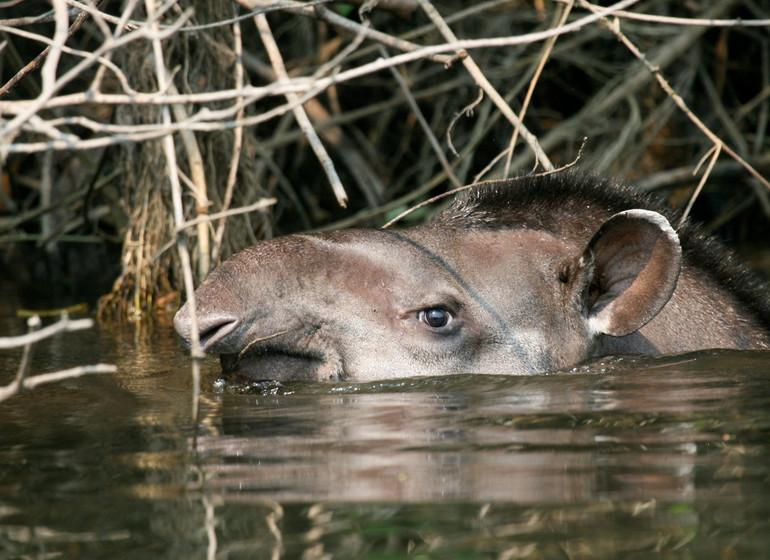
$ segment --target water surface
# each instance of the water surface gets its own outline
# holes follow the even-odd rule
[[[495,558],[695,558],[761,559],[770,551],[770,353],[710,352],[661,358],[615,358],[560,374],[529,377],[453,376],[359,384],[312,383],[237,387],[217,383],[218,364],[206,361],[199,425],[191,421],[190,368],[167,320],[143,325],[104,325],[92,330],[60,335],[35,348],[32,372],[41,373],[85,363],[107,362],[119,365],[117,374],[85,377],[39,388],[0,404],[0,558],[319,558]],[[14,375],[21,352],[0,352],[0,382],[7,383]],[[20,334],[24,324],[0,306],[0,335]]]

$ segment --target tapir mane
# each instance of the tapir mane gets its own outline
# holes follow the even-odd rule
[[[450,206],[431,220],[427,226],[478,229],[534,229],[548,232],[558,237],[569,239],[578,244],[585,244],[599,225],[616,213],[635,208],[651,210],[663,214],[677,230],[682,248],[684,266],[698,270],[699,274],[732,293],[766,328],[770,331],[770,286],[739,261],[731,251],[696,224],[687,221],[678,228],[681,213],[669,207],[657,198],[639,192],[628,186],[616,184],[609,180],[576,173],[559,173],[545,176],[523,177],[480,183],[458,195]]]
[[[521,228],[544,230],[557,235],[573,237],[579,231],[584,229],[590,236],[596,229],[596,225],[602,223],[616,213],[633,208],[653,210],[664,215],[673,223],[675,212],[656,199],[638,192],[627,186],[615,184],[606,179],[571,173],[561,173],[545,176],[523,176],[505,180],[479,183],[458,195],[450,206],[432,220],[433,224],[464,228],[494,229]]]

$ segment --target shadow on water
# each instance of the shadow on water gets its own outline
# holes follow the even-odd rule
[[[219,382],[216,361],[204,363],[204,392],[198,433],[191,424],[189,367],[167,321],[146,325],[103,325],[93,330],[60,335],[36,348],[32,369],[35,374],[98,360],[119,365],[116,375],[81,378],[39,388],[0,404],[0,558],[684,558],[765,558],[770,547],[770,359],[768,353],[708,352],[661,358],[629,357],[608,359],[558,374],[524,377],[467,375],[358,384],[305,383],[238,386]],[[7,383],[15,371],[19,354],[0,353],[0,382]],[[0,306],[2,335],[21,332],[21,323]]]

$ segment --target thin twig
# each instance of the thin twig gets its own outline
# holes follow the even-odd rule
[[[230,158],[229,169],[221,211],[225,212],[229,210],[237,177],[243,140],[243,127],[234,127],[233,132],[233,145]],[[235,88],[242,88],[244,83],[243,48],[240,21],[235,21],[233,25],[233,51],[235,55],[234,74]],[[226,217],[224,216],[219,219],[214,236],[214,242],[211,252],[211,259],[214,263],[218,262],[225,231]],[[241,105],[235,117],[236,121],[242,119],[246,109]],[[234,16],[238,16],[239,10],[237,5],[233,5]],[[236,104],[241,104],[244,98],[236,98]]]
[[[91,14],[93,19],[102,31],[105,37],[111,36],[113,40],[117,40],[125,30],[136,28],[128,23],[130,16],[141,0],[128,0],[124,8],[120,18],[116,23],[114,33],[110,35],[109,30],[103,20],[107,18],[106,14],[100,11]],[[107,68],[111,69],[120,82],[124,91],[130,93],[136,93],[130,85],[124,75],[119,69],[115,69],[108,64],[111,63],[112,52],[108,52],[104,54],[104,59],[107,63],[104,63],[98,68],[89,89],[91,91],[99,91]]]
[[[648,59],[628,37],[620,31],[619,20],[615,19],[607,22],[609,28],[637,59],[642,62],[666,93],[690,120],[710,141],[737,161],[766,188],[770,190],[770,182],[734,150],[727,145],[714,133],[691,111],[682,98],[675,91],[663,75],[659,67],[652,63]],[[582,5],[596,14],[601,9],[585,0],[579,0]]]
[[[395,37],[356,22],[350,19],[341,16],[323,6],[309,6],[305,3],[289,0],[284,3],[288,6],[283,11],[322,20],[334,26],[382,44],[406,52],[414,52],[422,46],[406,40]],[[431,55],[428,59],[448,66],[455,60],[454,56],[439,54]],[[270,3],[261,1],[247,0],[237,0],[239,3],[253,7]]]
[[[696,200],[706,183],[721,152],[723,144],[715,144],[712,148],[712,156],[709,161],[707,168],[700,180],[696,188],[693,192],[683,213],[678,223],[678,227],[681,228],[688,216]]]
[[[264,198],[253,204],[241,207],[234,208],[208,215],[200,216],[192,220],[186,221],[176,227],[176,232],[179,233],[189,228],[200,224],[223,219],[233,216],[256,211],[264,209],[277,203],[277,198]]]
[[[514,126],[520,128],[522,136],[534,153],[537,161],[547,170],[553,169],[553,165],[541,147],[536,137],[531,134],[508,104],[492,85],[470,55],[462,57],[462,63],[473,78],[478,86],[482,88],[495,105]],[[419,0],[422,8],[440,32],[448,42],[457,43],[458,39],[429,0]]]
[[[231,100],[240,97],[260,99],[269,96],[282,96],[288,93],[306,93],[316,90],[320,92],[331,86],[355,79],[396,66],[427,58],[431,55],[445,52],[524,45],[575,32],[640,0],[621,0],[614,5],[583,17],[556,29],[504,37],[459,40],[420,48],[414,51],[393,56],[386,60],[378,60],[316,80],[297,78],[264,86],[246,86],[241,90],[227,90],[212,92],[185,94],[174,96],[163,93],[138,93],[134,95],[112,94],[94,92],[63,95],[43,102],[35,109],[71,106],[84,103],[165,105],[169,103],[202,103]],[[138,38],[162,39],[172,34],[173,30],[162,32],[151,32],[144,26],[93,52],[99,56],[105,52],[114,50]],[[13,114],[28,111],[33,102],[27,101],[0,102],[0,111]],[[85,68],[79,67],[68,72],[60,80],[70,76],[73,71],[80,72]],[[89,66],[97,61],[89,60]]]
[[[464,107],[452,118],[447,127],[446,137],[448,148],[455,157],[460,156],[453,144],[451,137],[451,132],[454,125],[462,116],[470,116],[473,114],[473,110],[484,98],[484,90],[480,88],[476,99]]]
[[[519,123],[523,122],[538,80],[549,58],[558,37],[548,38],[543,47],[543,51],[534,74],[531,80],[523,101],[519,116]],[[503,174],[503,177],[508,177],[510,172],[512,156],[517,141],[521,126],[518,125],[514,127],[514,131],[510,141]],[[574,0],[571,0],[563,10],[561,14],[557,15],[554,27],[558,28],[565,24],[574,4]]]
[[[736,124],[730,117],[720,98],[715,85],[710,76],[701,67],[699,75],[704,86],[704,89],[710,105],[725,130],[730,141],[736,146],[735,151],[745,158],[751,156],[751,151],[749,147],[748,142],[741,133]],[[750,181],[761,207],[767,217],[770,218],[770,193],[755,181]]]
[[[685,18],[644,13],[630,12],[624,10],[620,10],[614,13],[614,16],[618,18],[660,24],[683,26],[710,27],[716,28],[723,27],[766,27],[770,26],[770,19],[741,19],[743,18],[729,19],[699,18]],[[575,0],[554,0],[555,2],[564,3],[571,3]]]
[[[67,37],[61,40],[61,26],[68,23],[69,15],[66,9],[65,3],[60,1],[54,1],[53,18],[56,24],[56,30],[54,36],[54,44],[45,48],[39,55],[23,68],[16,73],[10,80],[0,88],[0,99],[6,95],[26,76],[38,68],[46,61],[50,58],[54,69],[53,77],[55,78],[55,69],[58,64],[58,59],[63,45],[67,38],[75,34],[82,26],[89,15],[85,12],[81,12],[66,33]],[[13,28],[14,23],[3,22],[3,24]],[[48,79],[51,80],[51,73],[48,69]],[[45,76],[46,69],[40,73]],[[97,0],[97,5],[104,0]]]
[[[47,106],[50,100],[67,84],[81,75],[83,71],[101,60],[101,56],[107,52],[114,50],[141,37],[152,40],[158,40],[171,35],[175,32],[175,28],[160,32],[154,26],[157,22],[149,21],[146,27],[138,29],[115,40],[108,39],[87,58],[77,64],[43,90],[34,101],[25,103],[22,110],[17,113],[15,117],[6,123],[0,130],[0,138],[9,143],[10,138],[34,115]],[[174,24],[180,28],[182,23],[189,17],[189,11],[181,15]],[[50,64],[46,80],[50,80],[51,69],[56,70],[48,60],[54,61],[50,54],[46,59],[46,64]],[[82,102],[93,102],[91,94],[85,93]],[[0,144],[0,157],[4,154],[1,152],[9,147]],[[1,105],[0,112],[6,112]],[[63,40],[66,40],[66,28]],[[153,33],[147,30],[153,28]],[[58,48],[57,52],[62,49]]]
[[[90,328],[95,324],[91,318],[72,320],[65,313],[59,321],[41,329],[27,334],[14,337],[0,337],[0,350],[21,347],[30,344],[36,343],[60,332],[67,332]]]
[[[190,338],[192,381],[192,420],[197,432],[199,413],[200,389],[200,361],[204,355],[201,347],[197,321],[197,312],[194,291],[193,277],[186,235],[178,235],[177,244],[183,275],[188,309],[190,314],[191,330]],[[179,181],[175,147],[172,134],[163,137],[163,149],[166,160],[168,177],[171,187],[174,220],[177,227],[184,222],[184,218],[181,186]],[[167,89],[169,82],[168,72],[164,64],[163,53],[159,35],[155,35],[152,41],[155,69],[159,88],[162,92]],[[156,24],[154,0],[145,0],[145,8],[151,21],[150,30],[155,31]],[[170,107],[166,106],[161,109],[161,121],[166,125],[171,123]]]
[[[441,165],[450,180],[456,187],[460,187],[461,183],[455,174],[440,145],[407,85],[404,79],[396,69],[391,67],[390,70],[392,75],[404,94],[411,109],[416,117]],[[384,47],[380,46],[380,52],[383,58],[387,58],[388,54]]]
[[[51,337],[58,333],[90,328],[94,325],[92,319],[72,320],[64,312],[58,322],[40,329],[41,320],[36,314],[27,320],[29,331],[26,335],[11,337],[0,337],[0,349],[6,349],[20,347],[24,348],[22,359],[19,366],[16,377],[13,382],[0,388],[0,403],[24,389],[31,389],[42,384],[73,378],[90,373],[111,373],[117,370],[116,366],[103,364],[88,366],[82,366],[52,373],[28,377],[30,358],[34,344]]]
[[[193,192],[196,204],[195,208],[197,216],[207,216],[210,204],[203,160],[198,142],[193,131],[189,130],[181,130],[180,134],[187,158],[190,170],[190,177],[194,186]],[[202,280],[208,273],[211,267],[211,257],[209,231],[206,221],[198,222],[196,235],[197,239],[198,273],[198,281]],[[185,121],[188,117],[186,108],[180,104],[172,104],[171,108],[177,121]],[[168,89],[171,94],[179,93],[171,82]]]
[[[78,377],[89,374],[100,373],[113,373],[117,371],[117,366],[109,364],[96,364],[92,365],[85,365],[46,374],[41,374],[26,378],[24,382],[24,388],[31,389],[39,385]]]
[[[287,92],[285,96],[289,103],[296,103],[292,108],[295,118],[302,129],[328,178],[334,193],[340,206],[346,207],[348,198],[344,188],[332,161],[313,127],[312,123],[301,105],[299,97],[296,93]],[[289,78],[284,65],[282,57],[271,31],[265,14],[257,14],[254,19],[264,45],[279,82],[287,82]]]
[[[4,387],[0,387],[0,403],[24,389],[32,389],[40,385],[58,381],[76,378],[84,375],[98,373],[113,373],[117,371],[117,367],[109,364],[96,364],[76,367],[51,373],[37,375],[30,377],[25,377],[20,385],[12,384]]]
[[[425,206],[432,204],[437,201],[447,197],[472,188],[478,187],[480,183],[472,183],[437,195],[410,208],[389,221],[381,227],[384,229],[388,228],[408,215]],[[517,181],[525,178],[542,177],[562,172],[574,166],[580,161],[585,143],[586,139],[584,139],[578,154],[572,162],[558,168],[530,175],[514,177],[507,180],[512,181]]]
[[[13,383],[8,386],[8,390],[21,390],[25,378],[28,372],[33,343],[29,342],[24,345],[22,359],[18,368],[16,377]],[[42,322],[39,316],[34,316],[34,315],[27,320],[28,328],[28,334],[32,334],[39,329]]]
[[[654,76],[650,72],[639,68],[635,62],[622,73],[615,72],[616,77],[594,92],[592,98],[575,114],[562,122],[540,138],[541,147],[548,151],[565,140],[578,134],[584,135],[587,127],[599,120],[604,119],[613,112],[618,104],[623,102],[630,96],[648,87]],[[692,49],[694,44],[707,28],[695,27],[684,29],[661,46],[644,61],[661,70],[678,62]],[[708,18],[717,16],[728,10],[738,0],[724,0],[705,5],[702,15]],[[529,155],[525,153],[514,160],[513,168],[521,168]],[[600,12],[595,11],[590,15],[598,15]],[[609,13],[602,18],[610,17]],[[566,24],[565,28],[573,24]]]
[[[238,107],[215,111],[203,108],[184,123],[172,123],[167,126],[147,125],[120,128],[78,118],[66,119],[67,123],[84,125],[95,132],[118,134],[117,136],[96,137],[74,143],[61,140],[0,145],[0,149],[8,153],[29,153],[54,149],[88,149],[129,142],[139,142],[160,137],[187,128],[198,131],[219,130],[241,126],[252,126],[265,122],[294,109],[332,86],[392,67],[445,51],[528,44],[576,31],[605,16],[634,3],[639,0],[622,0],[616,4],[556,29],[509,37],[474,40],[463,40],[422,48],[416,51],[393,56],[387,60],[381,59],[316,80],[301,78],[280,81],[261,87],[247,86],[240,90],[226,90],[201,94],[170,95],[160,87],[158,93],[125,95],[91,92],[47,98],[41,96],[33,102],[0,102],[0,112],[18,113],[16,117],[7,123],[0,133],[0,138],[11,138],[7,135],[29,121],[29,117],[43,108],[84,103],[118,104],[122,103],[160,105],[179,103],[203,103],[244,97],[244,104],[251,104],[267,96],[304,92],[303,96],[276,108],[236,122],[226,120],[238,111]],[[117,39],[108,41],[94,52],[94,58],[82,62],[58,80],[57,89],[72,80],[77,73],[94,63],[103,53],[134,40],[139,36],[156,40],[166,36],[155,28],[144,27]],[[504,100],[498,107],[511,119],[511,109]]]

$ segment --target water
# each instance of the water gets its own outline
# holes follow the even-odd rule
[[[524,378],[464,376],[358,384],[309,384],[238,387],[219,385],[217,362],[205,362],[200,425],[191,424],[190,369],[167,320],[147,325],[105,325],[93,330],[61,335],[36,347],[31,370],[41,373],[85,363],[117,363],[117,374],[85,377],[34,389],[0,404],[0,558],[118,558],[445,559],[587,558],[765,559],[770,549],[770,353],[712,352],[661,358],[615,358],[565,373]],[[20,352],[0,352],[0,383],[13,378]],[[20,334],[24,324],[0,306],[0,334]]]

